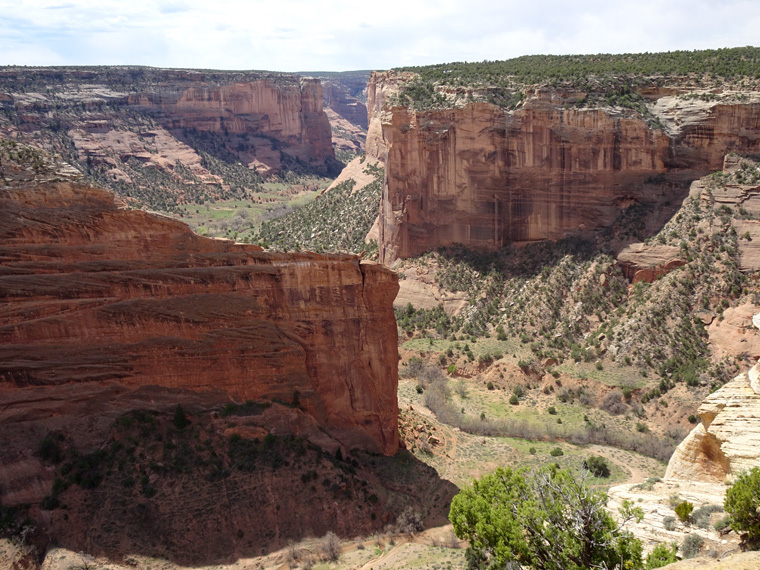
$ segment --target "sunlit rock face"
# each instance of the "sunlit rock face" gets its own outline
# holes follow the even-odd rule
[[[668,207],[686,195],[690,181],[722,167],[724,155],[730,151],[749,153],[760,151],[760,104],[753,99],[744,104],[684,105],[670,101],[674,97],[660,97],[651,109],[663,117],[658,129],[641,119],[611,107],[587,108],[570,105],[565,94],[534,92],[521,107],[512,112],[488,103],[469,103],[457,108],[422,110],[391,106],[392,96],[409,77],[389,72],[372,74],[368,88],[369,129],[366,151],[386,161],[386,174],[379,221],[381,260],[386,263],[457,242],[476,249],[497,249],[508,243],[561,238],[570,235],[584,235],[612,225],[626,208],[638,203]]]
[[[698,411],[701,421],[678,447],[671,458],[666,473],[666,479],[703,481],[721,483],[732,480],[741,471],[760,466],[760,362],[746,373],[741,374],[712,394],[706,397]],[[760,313],[752,319],[754,325],[760,329]]]
[[[356,256],[264,252],[258,247],[199,237],[180,222],[143,212],[122,209],[112,193],[73,183],[57,183],[25,188],[0,190],[0,403],[0,432],[10,438],[19,419],[44,421],[47,429],[54,429],[69,407],[79,409],[90,391],[89,414],[108,405],[104,394],[132,392],[154,387],[211,394],[214,398],[240,401],[262,399],[293,403],[343,445],[391,455],[397,450],[397,335],[392,303],[398,289],[397,275],[376,264],[361,263]],[[67,402],[67,396],[76,394],[76,402]]]

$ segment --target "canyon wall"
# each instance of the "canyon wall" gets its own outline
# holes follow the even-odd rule
[[[161,151],[154,145],[156,137],[175,137],[177,149],[170,151],[165,164],[155,160],[152,165],[173,175],[176,161],[185,164],[192,150],[207,152],[226,162],[238,162],[265,175],[276,173],[293,166],[293,161],[322,174],[334,174],[340,168],[334,156],[330,125],[323,107],[322,85],[318,79],[263,72],[192,71],[118,67],[81,70],[67,68],[7,68],[0,72],[0,104],[11,118],[7,125],[0,121],[0,131],[66,155],[74,150],[69,159],[79,161],[89,169],[98,166],[105,156],[115,155],[114,169],[131,158],[146,163]],[[64,133],[71,138],[72,149],[60,144],[55,133]],[[190,164],[191,169],[202,178],[209,173]]]
[[[130,94],[127,101],[129,105],[156,116],[165,127],[171,129],[193,128],[201,131],[225,134],[271,137],[284,144],[285,152],[313,166],[323,166],[328,157],[333,157],[329,122],[322,106],[322,86],[318,79],[301,78],[285,81],[281,80],[262,79],[224,85],[191,85],[182,91],[155,92]]]
[[[639,203],[668,207],[686,195],[689,182],[720,167],[727,152],[760,153],[760,98],[751,98],[747,103],[696,105],[684,110],[675,96],[659,98],[651,109],[663,115],[663,123],[656,129],[638,116],[613,107],[576,107],[568,94],[535,91],[521,107],[512,112],[486,102],[467,103],[460,107],[419,111],[406,107],[392,107],[388,102],[408,77],[389,72],[372,74],[368,88],[369,125],[367,152],[386,160],[386,172],[380,216],[380,253],[384,264],[456,242],[478,249],[498,249],[505,244],[582,235],[612,224],[627,207]]]
[[[216,401],[275,400],[295,406],[348,449],[355,447],[391,455],[398,449],[396,385],[397,336],[392,303],[398,289],[397,278],[392,272],[349,255],[283,254],[262,252],[258,247],[199,237],[180,222],[142,212],[121,209],[112,193],[73,183],[52,184],[0,191],[0,407],[3,438],[11,438],[22,421],[42,421],[45,431],[58,428],[68,406],[78,415],[85,400],[89,411],[108,406],[109,394],[135,393],[148,387],[207,394]]]

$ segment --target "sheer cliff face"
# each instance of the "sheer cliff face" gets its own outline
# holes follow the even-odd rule
[[[155,386],[243,401],[262,398],[296,404],[342,444],[392,455],[397,449],[397,337],[392,302],[398,288],[396,275],[377,265],[360,263],[355,256],[265,253],[257,248],[199,237],[179,222],[141,212],[119,209],[111,193],[75,184],[64,183],[0,192],[0,397],[7,409],[0,420],[5,434],[21,418],[34,417],[40,401],[63,402],[76,391],[78,403],[89,393],[95,410],[104,391],[130,392]],[[57,420],[50,419],[45,429],[55,429]],[[65,414],[65,405],[49,415]]]
[[[168,129],[194,128],[200,131],[228,134],[271,137],[285,144],[285,152],[314,166],[322,166],[328,158],[334,158],[329,122],[322,106],[322,87],[319,80],[302,78],[298,81],[278,81],[264,79],[219,86],[191,85],[182,91],[173,92],[141,93],[130,95],[128,100],[129,104],[157,114]]]
[[[496,249],[507,243],[551,239],[587,233],[612,224],[625,208],[635,203],[666,204],[686,195],[686,183],[721,166],[723,157],[728,151],[760,152],[760,103],[717,105],[693,112],[690,122],[678,115],[664,130],[650,128],[642,119],[626,117],[611,108],[568,108],[545,94],[538,94],[514,112],[486,103],[472,103],[460,108],[420,111],[384,104],[403,80],[388,73],[373,75],[368,89],[370,120],[367,150],[386,160],[386,176],[380,214],[380,252],[384,263],[457,242],[478,249]]]

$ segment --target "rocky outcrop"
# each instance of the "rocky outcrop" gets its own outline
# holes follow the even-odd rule
[[[349,255],[279,254],[263,252],[259,248],[199,237],[179,222],[142,212],[121,209],[111,193],[77,184],[61,183],[0,191],[0,394],[2,440],[19,433],[20,420],[43,422],[42,430],[55,429],[70,410],[108,408],[109,398],[157,388],[211,395],[216,401],[275,400],[293,404],[348,449],[355,447],[392,455],[398,447],[396,389],[397,340],[392,303],[399,286],[392,272]]]
[[[746,373],[741,374],[717,391],[707,396],[698,410],[701,421],[678,447],[671,458],[666,473],[666,479],[700,481],[721,483],[730,480],[742,471],[754,467],[760,467],[760,362]],[[753,324],[760,329],[760,314],[753,317]]]
[[[383,122],[391,120],[390,107],[386,108],[386,103],[393,95],[398,93],[400,86],[413,78],[414,74],[404,72],[400,73],[391,71],[382,72],[372,71],[367,86],[367,99],[368,127],[367,140],[365,149],[368,156],[384,162],[387,148],[383,133]]]
[[[624,248],[618,255],[617,260],[626,278],[634,284],[643,281],[649,283],[677,268],[686,264],[678,247],[661,245],[648,245],[641,243],[635,243]]]
[[[687,183],[721,166],[725,152],[757,153],[760,149],[760,102],[752,98],[745,103],[714,103],[706,107],[693,103],[695,119],[689,122],[673,119],[667,128],[653,128],[640,116],[612,107],[589,108],[568,105],[578,98],[573,94],[535,91],[521,107],[511,112],[490,103],[469,103],[457,108],[421,110],[389,106],[391,96],[408,77],[391,73],[373,73],[368,88],[369,128],[366,152],[386,156],[386,177],[380,215],[381,259],[386,263],[456,242],[478,249],[496,249],[506,244],[586,234],[610,225],[632,204],[646,203],[662,210],[685,196]],[[652,103],[652,113],[665,112]]]
[[[758,181],[758,166],[756,162],[745,159],[735,153],[730,153],[724,157],[722,172],[695,181],[690,187],[689,198],[698,201],[703,208],[715,210],[719,215],[731,215],[733,227],[739,237],[737,244],[739,251],[739,265],[742,270],[760,271],[760,197],[760,185]],[[711,220],[706,220],[700,223],[700,227],[704,232],[711,233],[715,231]]]
[[[751,325],[752,317],[760,311],[760,306],[750,303],[746,303],[724,309],[721,319],[714,319],[712,314],[708,312],[703,313],[703,319],[710,321],[707,329],[711,354],[715,362],[727,357],[739,359],[746,359],[751,363],[760,359],[760,332]]]

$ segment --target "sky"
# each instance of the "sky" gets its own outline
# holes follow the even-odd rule
[[[335,71],[381,69],[411,65],[504,59],[533,54],[608,53],[685,50],[760,45],[760,0],[561,0],[485,0],[475,1],[433,0],[155,0],[0,0],[0,65],[142,65],[165,67],[286,71]]]

